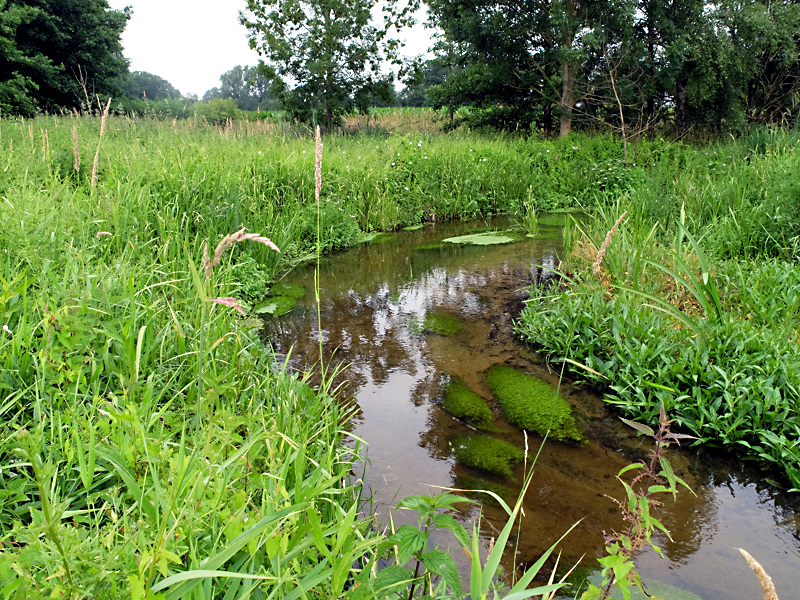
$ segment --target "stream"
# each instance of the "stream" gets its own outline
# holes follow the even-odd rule
[[[508,244],[480,246],[439,243],[443,239],[484,228],[506,229],[510,223],[505,217],[473,223],[435,223],[418,230],[380,236],[371,243],[323,258],[319,275],[321,327],[314,298],[315,264],[295,269],[281,282],[302,286],[306,292],[288,314],[265,320],[264,339],[298,371],[318,365],[320,331],[324,365],[347,367],[336,381],[344,385],[343,398],[354,398],[357,405],[349,432],[367,444],[355,474],[365,481],[366,514],[376,514],[383,528],[393,524],[416,524],[416,513],[393,509],[402,498],[412,494],[439,494],[442,487],[472,488],[477,478],[513,493],[507,500],[512,505],[524,476],[524,464],[517,465],[511,477],[490,476],[455,462],[449,440],[475,430],[441,409],[442,390],[450,378],[459,377],[493,407],[495,432],[488,434],[539,454],[519,531],[515,530],[502,562],[505,574],[521,573],[577,521],[581,521],[560,544],[559,574],[582,559],[569,581],[598,578],[598,558],[604,556],[604,533],[623,528],[620,510],[608,496],[621,499],[625,493],[615,474],[626,465],[647,455],[649,441],[621,423],[615,410],[590,390],[572,386],[565,376],[560,393],[570,403],[589,442],[581,447],[540,438],[505,423],[484,376],[492,365],[507,364],[557,386],[560,373],[514,337],[512,321],[522,310],[529,286],[552,276],[546,268],[558,266],[562,243],[561,228],[555,225],[563,215],[542,219],[538,237]],[[637,554],[635,562],[650,591],[668,600],[725,600],[762,597],[759,581],[736,549],[746,548],[771,575],[780,598],[796,597],[800,584],[800,495],[783,493],[766,483],[769,473],[741,463],[724,451],[685,449],[670,450],[668,456],[676,472],[695,492],[680,489],[676,501],[668,496],[654,514],[673,536],[656,536],[665,558],[648,548]],[[478,522],[484,551],[506,522],[505,513],[495,502],[461,505],[456,517],[470,530]],[[463,326],[453,335],[438,335],[418,326],[430,314],[457,318]],[[463,574],[468,578],[468,562],[449,531],[432,539],[455,557]],[[552,557],[541,573],[546,577],[553,566]],[[565,590],[565,597],[575,597],[576,587]]]

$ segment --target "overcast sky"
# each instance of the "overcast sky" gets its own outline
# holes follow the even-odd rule
[[[246,6],[243,0],[108,0],[112,9],[121,9],[128,5],[132,6],[133,14],[122,37],[125,56],[130,59],[130,70],[135,71],[146,71],[165,78],[184,95],[195,94],[201,97],[206,90],[219,85],[219,76],[236,65],[255,65],[258,61],[258,54],[248,46],[247,31],[238,21],[238,11]],[[399,37],[406,40],[406,53],[411,56],[425,53],[429,45],[429,34],[420,24],[413,29],[402,33]],[[417,20],[423,21],[426,15],[421,11]]]

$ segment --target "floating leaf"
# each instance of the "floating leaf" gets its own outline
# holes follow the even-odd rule
[[[495,232],[486,232],[484,233],[480,233],[443,239],[444,242],[460,244],[483,245],[492,245],[509,243],[515,241],[514,238]]]

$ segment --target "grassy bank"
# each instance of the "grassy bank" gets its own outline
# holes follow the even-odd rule
[[[594,382],[606,390],[606,398],[625,413],[654,422],[661,402],[678,423],[703,443],[727,447],[745,457],[774,464],[783,475],[775,484],[800,489],[800,270],[797,261],[800,256],[800,162],[795,151],[798,136],[784,132],[757,132],[738,142],[682,153],[669,169],[665,160],[648,174],[651,178],[623,193],[615,205],[601,209],[576,232],[575,241],[562,267],[569,274],[556,289],[536,291],[518,324],[519,333],[558,361],[569,358],[593,370],[573,368],[576,377]],[[626,212],[598,267],[594,268],[608,233],[622,214]]]
[[[579,137],[555,141],[463,134],[392,135],[384,122],[363,127],[371,132],[326,137],[319,232],[314,194],[314,144],[307,131],[282,122],[236,121],[214,128],[194,119],[169,122],[109,117],[102,135],[100,117],[42,118],[31,121],[0,120],[0,320],[0,586],[7,597],[140,598],[162,592],[166,598],[299,596],[338,597],[352,584],[353,569],[364,556],[374,558],[381,538],[364,523],[354,524],[360,489],[350,478],[353,453],[342,444],[347,413],[326,389],[310,390],[303,377],[287,372],[258,340],[258,324],[248,313],[285,269],[314,255],[361,243],[374,232],[413,225],[427,219],[455,219],[500,212],[606,206],[620,198],[640,198],[642,224],[653,217],[646,210],[672,210],[701,187],[711,199],[715,180],[734,187],[748,168],[757,170],[743,197],[755,213],[775,195],[763,191],[766,169],[791,169],[794,155],[787,149],[778,157],[768,145],[756,156],[733,144],[738,172],[732,176],[723,158],[704,158],[700,150],[654,140],[638,147],[649,162],[622,163],[622,147],[612,139]],[[776,262],[761,287],[738,297],[757,306],[766,301],[766,283],[793,289],[793,268]],[[786,260],[797,253],[782,227],[795,217],[788,216],[765,236],[763,251]],[[776,303],[769,323],[792,323],[798,309]],[[720,193],[716,215],[706,212],[698,228],[727,217],[725,194]],[[656,181],[669,201],[644,202],[646,183]],[[242,229],[268,237],[281,252],[258,240],[225,238]],[[724,235],[711,248],[720,258],[738,252]],[[375,577],[363,581],[362,592],[381,585]],[[787,357],[797,348],[795,337],[785,340]],[[209,572],[224,570],[239,577],[210,577]],[[205,244],[220,264],[205,259]],[[383,581],[407,573],[389,570]],[[797,389],[787,366],[785,380]],[[599,294],[610,289],[601,277]]]

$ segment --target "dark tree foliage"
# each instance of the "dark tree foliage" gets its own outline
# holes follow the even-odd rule
[[[128,61],[123,57],[120,37],[131,14],[130,8],[123,11],[110,10],[107,0],[0,0],[0,110],[16,114],[30,115],[37,111],[54,111],[79,107],[96,94],[104,96],[120,95],[128,70]]]
[[[127,97],[132,99],[153,100],[173,99],[182,97],[181,93],[165,79],[161,77],[147,72],[139,71],[135,71],[130,73],[123,86],[124,91]]]
[[[221,85],[207,91],[203,96],[203,100],[225,99],[229,98],[234,100],[238,109],[252,111],[259,110],[277,110],[281,108],[280,103],[270,90],[270,79],[264,75],[259,67],[247,66],[237,66],[220,76]]]
[[[565,136],[574,124],[607,127],[637,135],[665,124],[681,132],[693,127],[732,131],[750,123],[796,122],[800,114],[800,4],[794,0],[622,0],[430,0],[430,20],[445,32],[442,44],[452,72],[444,83],[427,91],[434,105],[454,110],[460,106],[471,106],[467,124],[508,128],[532,124],[550,131],[558,130]]]
[[[432,102],[426,96],[428,89],[436,85],[441,85],[447,78],[451,72],[441,59],[434,59],[426,62],[421,68],[418,80],[406,86],[398,93],[397,98],[398,103],[402,106],[417,107],[432,106]]]

